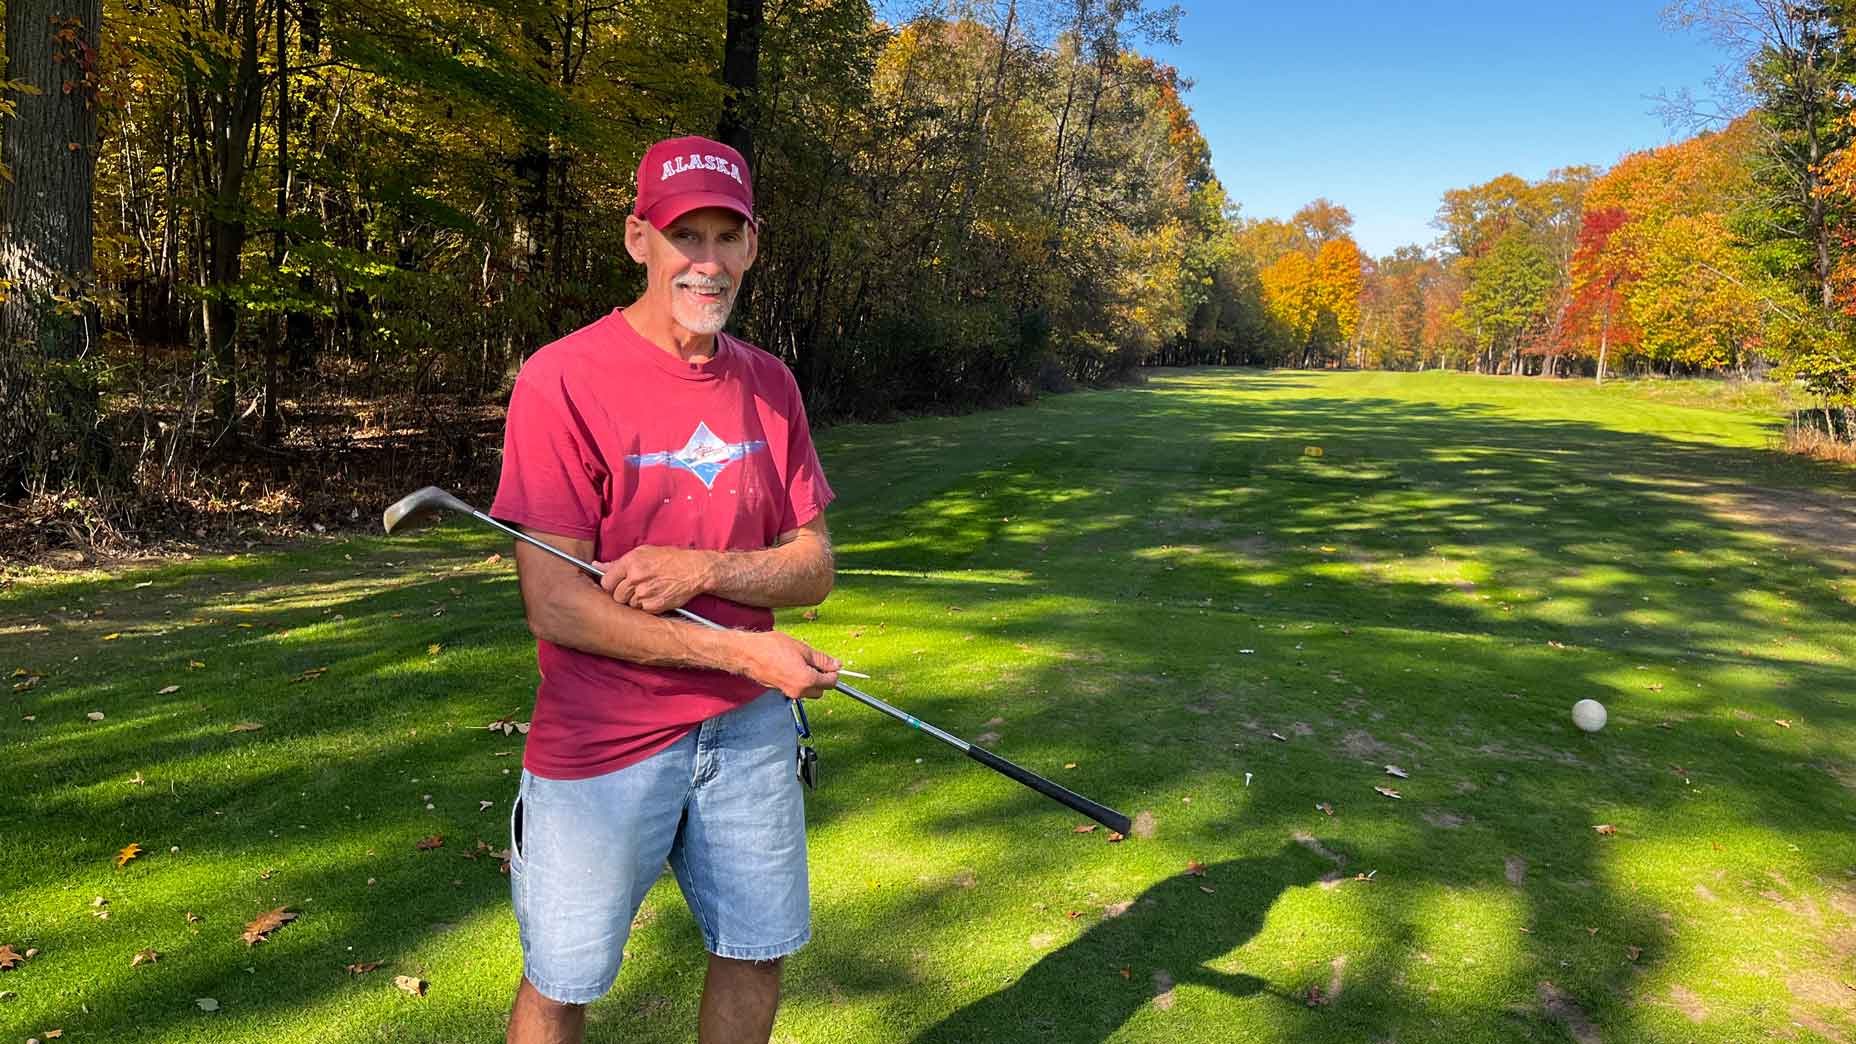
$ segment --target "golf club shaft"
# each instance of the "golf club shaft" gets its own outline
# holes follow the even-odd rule
[[[964,753],[972,759],[1117,832],[1126,834],[1131,826],[1127,816],[1085,797],[995,754],[921,720],[840,680],[834,689],[876,710],[926,733]],[[472,517],[555,556],[596,578],[602,578],[604,574],[599,568],[473,508]],[[687,620],[712,629],[725,630],[722,626],[698,614],[679,607],[673,611]]]

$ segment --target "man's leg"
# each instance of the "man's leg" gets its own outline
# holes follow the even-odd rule
[[[695,785],[670,863],[711,955],[698,1024],[701,1044],[766,1044],[779,1000],[782,958],[800,949],[811,936],[802,790],[794,771],[794,727],[784,696],[771,692],[705,723],[698,732]]]
[[[779,999],[782,960],[778,959],[763,961],[742,961],[710,955],[699,1017],[699,1044],[765,1044],[769,1040]]]
[[[516,996],[506,1039],[507,1044],[582,1044],[586,1006],[553,1001],[541,994],[525,977],[521,982]]]

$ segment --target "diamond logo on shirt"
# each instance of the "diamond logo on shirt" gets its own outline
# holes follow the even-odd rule
[[[626,461],[642,468],[660,465],[689,471],[711,489],[715,479],[732,462],[766,448],[766,441],[758,440],[729,443],[716,436],[704,422],[700,422],[683,447],[679,450],[627,455]]]

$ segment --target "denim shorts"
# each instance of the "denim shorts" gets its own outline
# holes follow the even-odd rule
[[[542,994],[558,1002],[584,1004],[605,995],[616,978],[631,925],[644,898],[668,861],[710,953],[726,958],[767,961],[794,953],[811,938],[803,794],[795,773],[795,731],[784,695],[771,690],[751,702],[705,722],[669,747],[640,762],[588,780],[550,780],[524,771],[511,817],[511,886],[527,978]]]

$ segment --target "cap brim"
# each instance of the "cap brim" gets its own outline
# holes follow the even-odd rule
[[[651,209],[639,215],[661,231],[680,217],[694,210],[708,208],[722,208],[738,214],[752,224],[757,224],[755,217],[736,197],[723,193],[692,192],[675,195],[658,201]]]

